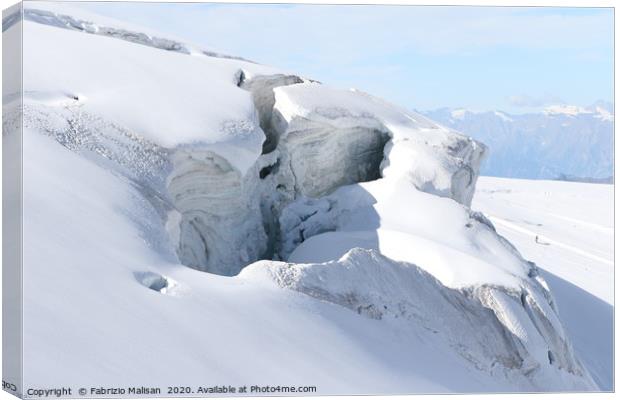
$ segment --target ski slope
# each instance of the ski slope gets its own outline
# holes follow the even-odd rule
[[[613,185],[554,181],[545,181],[480,177],[472,207],[485,213],[497,228],[498,232],[514,244],[525,258],[534,262],[540,267],[557,301],[561,317],[573,340],[574,347],[601,387],[608,390],[612,389],[614,278],[614,266]]]

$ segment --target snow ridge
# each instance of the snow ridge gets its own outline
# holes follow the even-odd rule
[[[42,24],[86,33],[111,37],[164,50],[188,54],[200,54],[211,57],[240,60],[252,63],[254,62],[241,57],[237,57],[206,50],[197,50],[186,44],[178,41],[146,34],[141,32],[101,25],[93,22],[46,10],[42,10],[33,8],[25,8],[23,11],[23,19]],[[3,31],[9,28],[15,21],[19,20],[20,11],[7,17],[3,22]]]

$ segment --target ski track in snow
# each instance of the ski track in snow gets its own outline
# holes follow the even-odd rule
[[[510,222],[504,219],[492,215],[488,215],[491,221],[496,224],[502,225],[512,230],[529,236],[533,238],[537,237],[541,240],[541,245],[549,244],[550,245],[555,245],[572,252],[592,259],[603,263],[612,266],[614,265],[613,261],[598,256],[573,246],[568,245],[544,235],[537,233]],[[574,220],[566,217],[566,220]]]
[[[582,225],[585,227],[588,227],[592,229],[598,230],[609,235],[614,235],[614,228],[607,227],[597,224],[590,223],[588,222],[573,218],[552,213],[548,213],[548,215],[552,216],[559,219]]]
[[[496,226],[497,231],[515,245],[524,258],[534,262],[541,268],[557,303],[562,320],[570,334],[575,350],[603,390],[611,390],[613,386],[613,309],[614,300],[613,185],[481,177],[478,182],[472,208],[483,212]],[[536,235],[542,243],[535,243]]]

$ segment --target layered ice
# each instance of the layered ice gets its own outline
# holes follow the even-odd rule
[[[378,98],[356,90],[342,90],[330,88],[314,83],[305,84],[276,89],[276,107],[286,126],[284,134],[294,136],[309,136],[320,127],[328,131],[347,132],[356,137],[360,132],[371,130],[377,133],[389,135],[390,140],[385,149],[385,158],[381,170],[381,175],[386,178],[407,175],[407,179],[420,190],[450,198],[468,206],[471,202],[480,165],[485,153],[485,145],[441,126],[416,113],[401,109]]]

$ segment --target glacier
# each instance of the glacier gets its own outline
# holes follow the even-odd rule
[[[25,384],[38,387],[59,380],[82,385],[177,382],[204,383],[204,375],[221,382],[316,382],[321,394],[578,390],[599,390],[597,385],[575,353],[552,294],[535,264],[524,259],[483,214],[470,209],[480,169],[488,151],[485,145],[420,115],[354,89],[339,89],[284,71],[166,39],[111,21],[59,4],[29,2],[24,12],[24,178]],[[21,114],[6,105],[3,132],[11,132]],[[76,324],[76,315],[95,315]],[[99,367],[88,363],[88,356],[100,360]],[[84,332],[98,332],[106,343]]]

